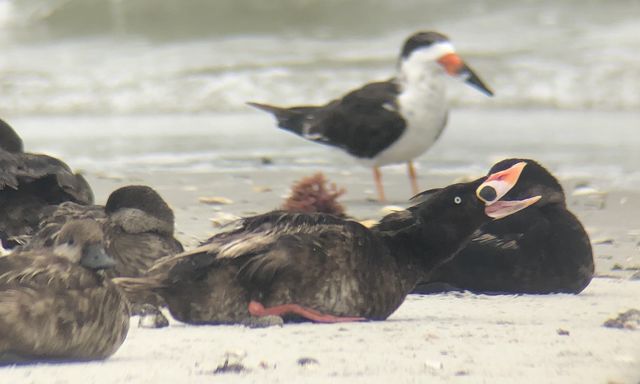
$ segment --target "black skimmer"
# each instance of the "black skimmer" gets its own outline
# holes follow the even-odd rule
[[[414,195],[418,193],[418,184],[413,159],[425,152],[439,137],[447,123],[448,107],[445,92],[445,76],[449,75],[462,78],[466,82],[489,96],[494,94],[475,73],[456,53],[452,44],[446,36],[437,32],[418,32],[407,39],[401,51],[397,76],[387,81],[370,83],[322,106],[300,106],[285,108],[251,102],[247,104],[273,114],[278,122],[278,126],[309,140],[340,148],[372,167],[379,200],[386,200],[379,167],[390,164],[406,162]]]
[[[529,208],[499,221],[489,222],[476,231],[472,240],[451,260],[433,271],[428,280],[417,287],[415,293],[438,293],[449,290],[467,290],[478,293],[531,294],[566,293],[578,293],[588,286],[594,274],[594,264],[591,244],[588,235],[579,220],[567,209],[564,192],[559,182],[543,167],[533,160],[507,159],[495,165],[489,172],[498,172],[520,162],[528,164],[522,173],[522,178],[534,182],[537,186],[536,192],[542,198]],[[526,194],[522,184],[509,191],[508,196],[515,198]]]
[[[472,182],[455,184],[433,192],[404,214],[390,216],[377,228],[370,230],[357,222],[322,213],[295,213],[276,211],[244,219],[238,228],[216,235],[193,250],[160,260],[142,278],[117,278],[113,281],[128,291],[149,291],[157,293],[164,298],[173,316],[180,321],[197,324],[251,323],[252,319],[277,316],[283,320],[309,320],[319,322],[335,322],[385,319],[401,305],[407,295],[427,272],[453,256],[482,224],[514,213],[539,200],[539,195],[520,200],[504,201],[500,198],[517,184],[522,168],[520,164],[502,173],[505,182],[495,188],[495,198],[487,204],[479,193],[495,186],[483,184],[485,177]]]
[[[4,214],[0,215],[0,241],[5,248],[11,248],[19,244],[21,236],[33,235],[45,211],[56,205],[66,201],[71,201],[81,204],[91,204],[93,200],[93,194],[89,185],[82,175],[74,173],[65,163],[55,158],[41,154],[27,153],[23,151],[22,141],[13,129],[5,122],[0,119],[0,211]]]
[[[8,256],[0,257],[0,345],[0,365],[7,365],[46,362],[102,360],[116,352],[125,339],[129,328],[129,305],[121,290],[102,274],[101,270],[113,267],[116,262],[104,251],[104,242],[100,226],[93,220],[76,220],[64,225],[52,248],[17,251]]]

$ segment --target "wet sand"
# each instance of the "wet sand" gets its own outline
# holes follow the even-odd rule
[[[466,133],[463,119],[473,120],[475,113],[458,120],[459,130],[446,134],[442,141],[420,161],[420,181],[425,190],[482,174],[486,165],[508,154],[538,158],[555,171],[567,191],[569,208],[584,222],[594,245],[597,277],[581,295],[515,296],[493,296],[458,294],[410,297],[386,322],[331,325],[300,324],[268,329],[248,329],[240,326],[196,327],[173,322],[169,328],[155,330],[138,328],[134,317],[129,336],[116,355],[104,362],[1,368],[0,382],[39,383],[55,378],[55,383],[91,383],[240,382],[281,383],[294,382],[407,382],[640,383],[640,330],[604,328],[603,322],[630,308],[640,308],[640,279],[631,278],[640,271],[638,244],[640,240],[640,188],[619,175],[598,167],[595,159],[586,173],[578,166],[562,167],[563,151],[562,136],[555,141],[556,146],[548,148],[539,143],[517,146],[517,136],[491,149],[491,139],[481,140],[477,148],[460,146]],[[352,216],[359,219],[380,219],[385,205],[369,200],[374,194],[370,171],[341,161],[341,156],[309,145],[312,164],[293,167],[280,166],[284,160],[276,155],[264,164],[258,152],[251,167],[181,171],[168,168],[143,171],[135,164],[112,169],[87,168],[86,175],[96,194],[96,201],[103,204],[111,190],[127,184],[146,184],[156,188],[175,210],[178,237],[190,248],[219,230],[209,219],[227,214],[244,216],[279,207],[292,182],[320,170],[333,182],[349,190],[340,200]],[[407,206],[409,184],[402,166],[384,168],[385,184],[391,205]],[[225,361],[245,368],[239,373],[214,373]],[[199,197],[224,197],[231,200],[229,204],[209,205],[199,202]],[[493,132],[508,134],[509,126],[497,124]],[[588,143],[591,130],[576,141]],[[617,144],[604,145],[613,154]],[[465,159],[458,168],[456,155]],[[477,166],[465,166],[477,163],[469,156],[478,156]],[[598,156],[584,152],[584,158]]]

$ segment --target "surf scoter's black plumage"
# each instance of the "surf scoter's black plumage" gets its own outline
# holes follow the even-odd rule
[[[379,199],[384,201],[384,193],[379,166],[407,162],[414,194],[419,192],[412,160],[426,151],[438,138],[446,125],[448,110],[445,94],[446,86],[445,81],[446,75],[461,77],[469,84],[488,95],[494,94],[463,61],[457,54],[446,36],[434,31],[413,33],[405,42],[400,53],[397,76],[389,80],[370,83],[324,105],[318,106],[298,106],[287,108],[252,102],[247,104],[275,115],[279,127],[312,141],[340,148],[373,168]]]
[[[61,204],[42,221],[39,230],[24,248],[53,246],[56,235],[68,220],[91,219],[100,223],[103,229],[108,252],[116,261],[116,265],[109,272],[109,276],[140,276],[157,260],[162,257],[183,252],[183,247],[174,236],[174,215],[172,210],[157,192],[150,187],[141,185],[130,185],[115,190],[110,195],[105,206],[94,205],[85,206],[69,202]]]
[[[543,197],[539,201],[527,209],[500,220],[485,224],[474,234],[473,238],[453,259],[434,270],[427,282],[419,285],[415,293],[434,293],[450,290],[467,290],[480,293],[530,294],[565,293],[580,293],[590,282],[594,272],[592,250],[588,236],[579,220],[567,209],[563,189],[557,180],[544,168],[533,160],[509,159],[497,164],[491,169],[492,173],[506,168],[519,161],[528,162],[522,174],[522,181],[506,195],[513,198],[532,193]]]
[[[93,200],[93,194],[89,185],[82,175],[73,173],[69,167],[61,161],[47,155],[27,153],[23,151],[22,141],[13,129],[5,122],[0,119],[0,240],[5,248],[11,248],[18,244],[17,238],[33,234],[44,214],[43,212],[60,203],[70,201],[80,204],[91,204]]]
[[[46,249],[19,250],[8,256],[0,257],[0,365],[52,361],[78,361],[104,359],[113,354],[124,341],[129,327],[129,311],[127,302],[121,291],[98,270],[114,266],[114,261],[104,252],[102,230],[98,224],[91,220],[78,220],[68,222],[57,235],[54,247]]]
[[[491,220],[485,210],[489,209],[476,195],[476,188],[482,184],[480,179],[470,183],[451,185],[433,194],[397,220],[389,217],[387,229],[371,230],[356,222],[325,214],[290,213],[278,211],[243,219],[238,229],[216,235],[196,249],[159,261],[144,278],[114,279],[127,291],[153,290],[164,298],[173,316],[180,321],[191,323],[236,323],[245,321],[252,316],[277,315],[286,317],[292,314],[311,320],[323,322],[370,319],[383,320],[395,311],[423,274],[446,260],[458,250],[479,226]]]

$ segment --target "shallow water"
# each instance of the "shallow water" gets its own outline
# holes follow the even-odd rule
[[[462,2],[439,0],[408,0],[400,2],[373,0],[336,1],[304,0],[219,0],[0,0],[0,114],[139,114],[246,111],[245,101],[254,100],[285,104],[327,101],[362,83],[393,76],[396,58],[403,40],[416,30],[433,29],[449,34],[461,54],[496,91],[496,98],[489,98],[462,84],[451,80],[450,95],[455,106],[524,107],[575,109],[637,110],[640,106],[640,2],[635,0],[605,1],[588,0],[528,1],[485,0]]]

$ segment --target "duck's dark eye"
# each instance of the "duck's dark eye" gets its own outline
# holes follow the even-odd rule
[[[67,245],[71,246],[74,245],[75,242],[73,238],[71,238],[67,241]]]
[[[462,198],[458,196],[455,196],[454,199],[454,203],[457,205],[461,204],[462,200]]]

